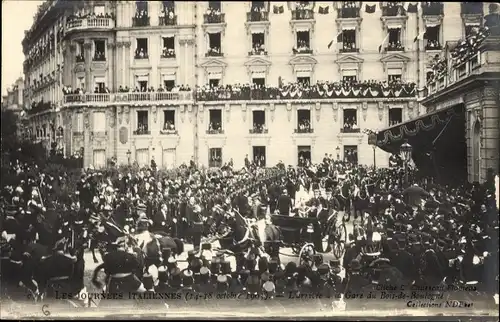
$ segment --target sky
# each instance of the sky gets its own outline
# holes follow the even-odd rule
[[[22,76],[24,56],[22,51],[22,47],[21,43],[24,36],[24,31],[29,29],[33,22],[33,18],[36,12],[37,8],[44,1],[28,0],[2,0],[2,55],[1,68],[2,72],[1,85],[2,96],[6,94],[8,88],[12,86],[16,79]]]

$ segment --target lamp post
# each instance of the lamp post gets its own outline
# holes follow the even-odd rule
[[[341,159],[340,158],[340,149],[338,145],[336,148],[336,152],[337,160]]]
[[[408,186],[408,162],[410,161],[412,153],[412,147],[406,140],[405,143],[402,144],[400,148],[400,150],[404,163],[405,180],[404,185],[407,186]]]
[[[368,133],[368,144],[371,145],[372,145],[373,151],[373,165],[375,169],[376,167],[376,157],[377,137],[375,132],[372,132]]]
[[[126,154],[127,154],[128,164],[130,167],[131,157],[131,152],[129,149]]]

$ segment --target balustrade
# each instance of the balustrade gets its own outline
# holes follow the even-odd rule
[[[87,18],[75,18],[67,22],[66,28],[67,32],[75,30],[96,29],[111,29],[115,27],[114,19],[110,17],[89,17]]]
[[[100,94],[102,93],[82,94],[69,94],[64,96],[64,104],[95,103],[125,102],[145,102],[149,101],[153,102],[170,101],[177,101],[192,100],[192,93],[188,91],[184,92],[139,92],[117,93],[108,93]]]

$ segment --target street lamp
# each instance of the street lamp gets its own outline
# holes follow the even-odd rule
[[[336,148],[337,161],[338,159],[339,161],[340,155],[340,149],[338,145]]]
[[[371,131],[372,132],[368,132],[368,144],[372,146],[373,150],[373,167],[376,168],[376,158],[377,136],[375,132]]]
[[[404,162],[405,180],[405,185],[408,185],[408,162],[410,161],[412,154],[412,147],[406,140],[405,143],[402,144],[400,148],[400,152],[402,156]]]
[[[129,149],[126,154],[127,154],[128,164],[130,167],[131,157],[131,152]]]

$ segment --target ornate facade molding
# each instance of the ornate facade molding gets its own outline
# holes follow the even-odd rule
[[[316,117],[316,121],[319,122],[321,118],[321,105],[318,101],[315,105],[315,111]]]
[[[338,103],[334,102],[332,105],[333,114],[334,120],[334,122],[337,122],[338,114]]]
[[[247,112],[248,114],[247,109],[247,105],[245,104],[241,104],[242,119],[244,123],[246,122]]]

